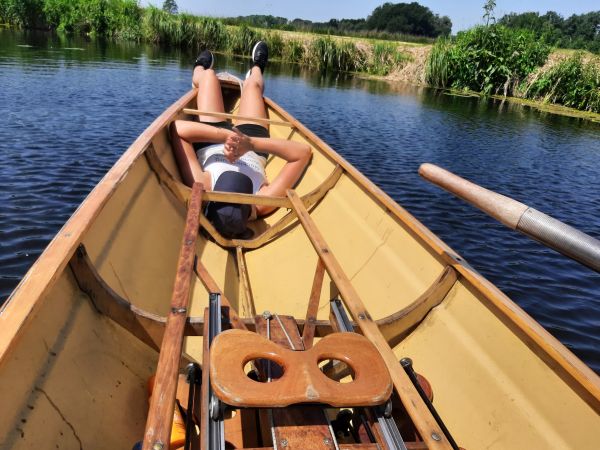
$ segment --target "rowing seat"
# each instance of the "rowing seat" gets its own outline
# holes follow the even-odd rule
[[[210,379],[213,390],[219,399],[226,404],[238,407],[284,407],[301,403],[322,403],[337,407],[374,406],[385,403],[390,397],[392,390],[392,383],[384,361],[373,344],[361,335],[349,332],[329,334],[310,349],[303,351],[293,351],[282,347],[253,332],[243,330],[233,329],[222,332],[215,337],[210,348]],[[263,383],[252,380],[244,371],[245,365],[252,360],[271,360],[283,368],[283,376],[270,382]],[[341,383],[327,377],[319,367],[319,363],[326,360],[339,360],[351,367],[354,373],[353,382]]]

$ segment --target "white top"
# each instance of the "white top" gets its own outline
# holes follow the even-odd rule
[[[256,194],[266,180],[265,172],[266,158],[260,156],[253,151],[249,151],[233,163],[229,162],[224,155],[224,144],[213,144],[197,150],[197,156],[203,170],[211,174],[211,189],[214,189],[216,182],[222,173],[229,171],[233,171],[241,173],[247,176],[251,179],[253,188],[253,194]]]

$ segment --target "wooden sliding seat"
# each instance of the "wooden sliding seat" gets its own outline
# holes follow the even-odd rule
[[[384,361],[373,344],[364,337],[355,333],[334,333],[325,337],[310,349],[303,351],[291,351],[255,333],[239,330],[229,330],[219,334],[211,345],[210,354],[210,378],[214,392],[224,403],[239,407],[283,407],[300,403],[323,403],[337,407],[369,406],[380,405],[388,400],[392,391],[392,383]],[[283,368],[283,376],[268,383],[259,383],[249,378],[244,371],[244,367],[248,362],[259,359],[269,359]],[[349,383],[340,383],[329,378],[319,369],[319,363],[326,360],[339,360],[351,367],[354,373],[354,380]]]

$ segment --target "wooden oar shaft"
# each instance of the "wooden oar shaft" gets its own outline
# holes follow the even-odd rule
[[[455,195],[472,204],[512,229],[516,229],[518,222],[528,206],[521,203],[510,198],[494,192],[477,185],[433,164],[425,163],[420,166],[419,173],[423,178]]]
[[[344,303],[364,334],[376,347],[384,360],[396,389],[405,408],[427,446],[431,450],[452,448],[416,390],[405,371],[401,368],[398,360],[376,323],[372,318],[341,266],[331,251],[313,220],[295,191],[288,189],[287,194],[298,217],[310,241],[324,265],[329,276],[338,288]]]
[[[290,127],[294,127],[295,125],[289,122],[257,117],[243,116],[220,112],[201,111],[196,109],[184,108],[183,111],[186,114],[214,117],[228,119],[233,119],[237,121],[251,122],[255,122],[268,124],[273,125],[278,125]]]
[[[437,166],[427,163],[420,166],[419,173],[425,179],[470,203],[485,212],[510,228],[521,232],[547,246],[591,268],[600,273],[600,241],[535,209],[510,198],[481,187]]]
[[[171,430],[175,400],[177,381],[185,328],[195,253],[195,247],[199,229],[199,217],[202,200],[203,189],[201,183],[195,183],[192,189],[177,268],[171,303],[161,347],[155,380],[155,385],[150,404],[143,445],[143,450],[152,450],[156,448],[168,448]]]

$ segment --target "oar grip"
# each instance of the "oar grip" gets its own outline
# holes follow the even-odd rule
[[[595,270],[600,273],[600,241],[539,211],[512,199],[479,186],[432,164],[426,163],[421,165],[418,173],[425,179],[470,203],[485,212],[510,228],[521,232],[549,247]]]
[[[600,273],[600,241],[533,208],[528,208],[522,216],[516,229],[547,246],[589,267]]]
[[[494,192],[477,185],[433,164],[425,163],[419,167],[419,174],[428,181],[440,187],[470,203],[512,229],[516,229],[521,217],[528,207],[522,203],[500,194]]]

